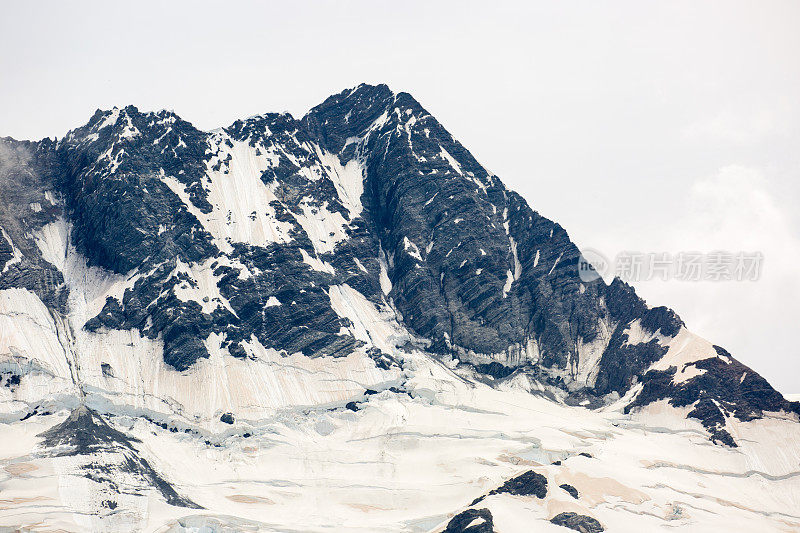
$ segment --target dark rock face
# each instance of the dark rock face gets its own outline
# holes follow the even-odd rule
[[[407,93],[394,94],[384,86],[365,86],[339,94],[313,109],[303,121],[342,162],[360,156],[366,160],[365,198],[375,230],[388,257],[393,288],[390,295],[408,326],[416,333],[433,341],[433,349],[441,352],[491,354],[514,352],[533,338],[542,345],[544,366],[564,365],[578,337],[586,338],[596,334],[595,323],[602,311],[597,301],[602,282],[583,287],[577,277],[578,251],[561,227],[533,212],[519,195],[506,190],[498,179],[483,169],[466,149],[457,141]],[[357,153],[343,139],[364,137],[362,153]],[[353,109],[364,115],[362,120],[352,120]]]
[[[612,392],[623,393],[627,391],[634,379],[641,375],[649,366],[663,357],[668,350],[654,339],[647,343],[628,344],[629,336],[625,329],[617,327],[612,334],[600,361],[600,367],[594,388],[596,393],[605,394]],[[638,318],[644,330],[670,337],[675,336],[683,325],[679,317],[672,311],[664,307],[648,308],[642,299],[637,296],[629,285],[616,278],[608,288],[606,300],[611,313],[627,325]]]
[[[127,436],[109,425],[98,413],[84,406],[80,406],[73,411],[66,420],[39,435],[43,440],[42,445],[57,457],[66,456],[87,456],[87,463],[83,467],[86,477],[97,483],[105,485],[111,492],[118,492],[122,490],[118,485],[122,472],[135,476],[139,481],[139,485],[133,488],[127,487],[123,490],[143,490],[152,488],[158,491],[170,505],[197,509],[201,507],[178,494],[173,487],[154,470],[145,459],[140,456],[133,444],[137,440]],[[98,457],[119,456],[119,461],[96,460]]]
[[[313,245],[291,213],[300,197],[319,205],[323,197],[329,211],[344,212],[329,178],[313,181],[301,176],[301,168],[287,158],[305,165],[321,164],[316,155],[303,146],[308,140],[298,135],[298,123],[288,115],[267,115],[237,122],[217,138],[198,130],[169,112],[142,114],[134,107],[97,114],[86,126],[71,133],[62,144],[59,153],[69,170],[61,179],[73,227],[73,245],[94,264],[118,273],[145,272],[119,301],[110,299],[102,312],[85,326],[90,330],[139,328],[146,337],[163,339],[165,361],[178,370],[188,369],[198,358],[209,356],[203,340],[214,332],[225,336],[224,346],[233,356],[248,357],[241,343],[254,335],[264,346],[309,355],[347,355],[358,343],[351,337],[338,334],[343,324],[330,307],[325,288],[335,281],[347,281],[368,295],[377,293],[377,258],[361,263],[372,266],[375,276],[368,278],[361,270],[336,277],[315,271],[304,262],[301,250],[314,257]],[[207,173],[220,172],[224,178],[235,171],[232,150],[235,143],[243,143],[257,152],[282,149],[278,162],[259,177],[266,184],[281,178],[272,207],[276,219],[292,226],[293,242],[255,246],[239,242],[221,243],[232,248],[224,251],[196,217],[212,213]],[[196,281],[180,266],[207,262],[211,265],[219,292],[229,303],[229,308],[219,304],[210,312],[197,302],[181,300],[176,293],[181,287],[196,288]],[[163,179],[169,175],[189,199],[186,204]],[[266,306],[271,296],[282,305]],[[111,126],[99,126],[117,116]]]
[[[550,520],[551,523],[565,527],[583,533],[600,533],[604,531],[604,529],[600,523],[595,519],[590,517],[571,512],[564,512],[556,516]]]
[[[150,264],[159,264],[159,260],[178,256],[197,261],[216,253],[207,235],[187,209],[159,178],[162,171],[174,176],[187,186],[194,203],[207,208],[199,186],[204,170],[205,135],[170,112],[140,113],[133,105],[120,110],[96,113],[87,125],[71,132],[59,143],[58,152],[63,169],[59,177],[74,230],[73,241],[77,249],[93,264],[118,273],[127,273],[150,260]],[[165,221],[170,223],[162,232],[158,229]]]
[[[665,371],[648,371],[643,380],[646,385],[627,410],[663,399],[669,399],[670,404],[677,407],[695,406],[688,416],[699,420],[711,434],[714,441],[731,446],[737,446],[725,427],[727,415],[743,421],[751,420],[762,417],[765,411],[777,412],[783,410],[800,414],[800,403],[787,401],[763,378],[751,369],[737,361],[721,347],[713,347],[719,356],[697,361],[691,365],[702,371],[700,375],[677,385],[672,381],[678,369],[671,367]]]
[[[480,497],[473,501],[471,506],[483,500],[486,496],[505,493],[515,495],[526,496],[530,495],[535,496],[540,499],[544,499],[547,494],[547,481],[546,477],[531,470],[517,476],[508,480],[501,486],[492,490],[486,495]]]
[[[446,533],[494,533],[492,513],[487,509],[468,509],[452,518],[444,531]]]
[[[567,484],[563,484],[558,486],[564,490],[568,493],[574,498],[577,499],[579,498],[579,494],[576,488],[571,485]]]
[[[8,388],[13,389],[21,383],[21,376],[12,372],[2,372],[0,375],[0,385]]]
[[[481,363],[474,365],[475,370],[481,374],[487,375],[497,379],[502,379],[512,374],[515,369],[501,364],[495,361],[487,364]]]
[[[544,476],[533,471],[528,471],[524,473],[508,480],[500,487],[491,491],[489,494],[497,494],[506,493],[514,495],[533,495],[540,499],[545,498],[547,493],[547,480]]]
[[[374,304],[393,308],[404,326],[429,343],[429,351],[490,382],[524,376],[550,396],[572,404],[603,405],[607,396],[623,395],[639,382],[644,385],[632,408],[666,397],[675,405],[690,405],[717,441],[727,442],[722,409],[744,420],[772,410],[800,410],[797,404],[789,404],[757,374],[736,362],[722,367],[713,357],[695,363],[707,372],[675,386],[670,375],[649,369],[667,353],[669,342],[682,331],[683,322],[667,307],[649,308],[625,282],[582,281],[577,266],[582,255],[561,226],[541,216],[485,168],[408,93],[394,93],[384,85],[363,85],[330,97],[299,121],[286,113],[255,116],[214,132],[202,132],[171,112],[143,113],[133,107],[96,112],[89,122],[57,141],[24,142],[0,139],[0,288],[31,289],[54,313],[67,314],[68,289],[61,269],[44,258],[37,235],[49,224],[63,219],[73,249],[89,262],[130,281],[121,297],[109,297],[102,311],[82,325],[88,330],[137,329],[144,337],[162,340],[165,363],[182,372],[218,348],[240,358],[254,357],[253,342],[286,354],[300,353],[310,357],[345,356],[364,344],[348,332],[349,320],[338,315],[331,302],[333,286],[348,285]],[[368,345],[366,354],[382,369],[399,365],[391,357]],[[650,341],[633,341],[633,329],[650,335]]]
[[[54,221],[62,212],[55,197],[46,195],[52,188],[52,172],[59,166],[54,150],[55,143],[48,138],[36,143],[0,137],[0,229],[0,289],[23,288],[32,291],[49,307],[60,312],[65,311],[67,292],[64,287],[63,274],[53,265],[45,260],[36,242],[28,237],[33,232]]]

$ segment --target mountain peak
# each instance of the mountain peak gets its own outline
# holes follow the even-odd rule
[[[29,161],[30,174],[41,176],[28,204],[38,206],[34,219],[6,217],[6,259],[21,276],[33,263],[64,279],[62,252],[48,259],[35,232],[60,218],[69,227],[69,245],[93,267],[140,280],[111,295],[76,327],[92,332],[134,329],[163,340],[163,360],[177,370],[186,370],[211,355],[209,335],[218,335],[222,351],[238,357],[250,357],[253,341],[265,348],[317,357],[361,349],[392,351],[346,326],[356,321],[331,301],[332,287],[347,284],[372,304],[396,313],[404,328],[468,377],[517,378],[525,389],[545,391],[560,401],[607,405],[649,380],[627,405],[642,406],[667,397],[681,404],[737,398],[739,416],[775,409],[796,409],[770,392],[756,395],[743,392],[753,371],[735,362],[724,368],[698,362],[721,357],[712,345],[685,335],[682,319],[665,307],[649,308],[625,282],[583,282],[577,274],[581,253],[561,227],[532,210],[522,197],[508,190],[407,93],[393,93],[388,86],[363,84],[328,98],[299,121],[286,113],[268,113],[238,121],[218,132],[201,132],[170,111],[141,113],[134,105],[96,112],[87,125],[72,131],[59,146],[40,142]],[[721,442],[733,443],[714,408],[692,411]],[[64,309],[66,288],[31,277],[39,297]],[[664,383],[672,363],[694,367],[695,378]],[[700,359],[680,360],[678,343],[693,344]],[[726,387],[697,386],[706,373],[726,382]],[[48,209],[42,209],[43,187],[50,187]],[[201,283],[200,269],[212,269],[213,275]],[[198,296],[201,285],[212,292]],[[288,331],[276,324],[294,324]]]
[[[745,529],[768,518],[779,529],[800,524],[784,511],[785,501],[767,502],[764,486],[786,489],[800,459],[793,447],[755,449],[776,436],[790,443],[800,438],[800,404],[788,402],[760,376],[723,349],[693,334],[672,310],[648,306],[626,282],[580,279],[581,252],[560,225],[534,211],[522,196],[509,190],[408,93],[394,93],[385,85],[362,85],[331,96],[298,121],[289,114],[265,113],[211,132],[200,131],[168,110],[145,114],[132,106],[101,111],[58,143],[2,141],[0,179],[0,401],[14,446],[7,467],[14,527],[36,504],[29,494],[49,494],[59,501],[42,503],[99,530],[225,529],[238,530],[323,530],[361,525],[372,531],[445,530],[490,529],[520,506],[523,527],[563,525],[597,531],[639,518],[638,529],[658,529],[665,521],[694,528],[709,517],[751,518]],[[297,509],[317,509],[321,486],[327,490],[323,510],[313,525],[297,526]],[[270,515],[270,526],[234,517]],[[209,509],[189,517],[173,506]],[[48,489],[26,484],[59,477]],[[21,475],[41,460],[37,476]]]

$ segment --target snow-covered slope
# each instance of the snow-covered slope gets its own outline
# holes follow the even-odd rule
[[[537,531],[561,531],[547,522],[563,511],[594,518],[608,531],[649,531],[680,526],[690,531],[785,531],[800,528],[800,451],[790,443],[800,438],[799,424],[779,413],[752,422],[737,422],[731,432],[741,445],[734,449],[709,443],[701,423],[676,417],[666,404],[654,404],[631,416],[613,409],[596,411],[562,405],[516,390],[503,390],[464,381],[423,353],[404,354],[407,377],[402,388],[350,395],[351,408],[339,404],[265,409],[270,415],[237,415],[232,425],[184,416],[154,419],[153,411],[106,405],[107,395],[91,394],[85,403],[110,415],[113,425],[136,442],[131,445],[180,497],[203,508],[169,505],[160,491],[132,477],[127,488],[114,472],[114,488],[90,479],[75,457],[55,457],[38,436],[64,419],[63,412],[39,415],[8,424],[2,434],[3,487],[7,510],[0,514],[0,525],[35,524],[69,530],[191,530],[202,525],[229,531],[440,531],[473,501],[529,469],[548,478],[546,497],[500,494],[489,496],[471,508],[490,510],[496,532],[527,531],[536,523]],[[577,500],[559,486],[566,483],[579,491]],[[105,463],[116,465],[113,455],[102,453]],[[81,461],[97,463],[97,453]]]
[[[619,531],[684,527],[692,531],[800,529],[799,404],[788,401],[723,349],[694,335],[670,309],[649,307],[624,283],[583,282],[578,275],[579,252],[559,225],[542,217],[484,168],[409,95],[364,85],[333,96],[299,121],[286,114],[259,115],[213,132],[202,132],[170,112],[142,113],[132,107],[97,112],[90,122],[57,141],[0,141],[0,491],[0,527],[116,531],[442,531],[565,531],[565,527]]]

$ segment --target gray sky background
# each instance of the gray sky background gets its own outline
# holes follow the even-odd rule
[[[541,213],[561,223],[580,247],[597,249],[612,257],[620,251],[664,252],[725,250],[763,252],[763,272],[760,282],[641,282],[634,285],[650,304],[672,306],[695,332],[722,346],[761,373],[784,393],[800,393],[800,356],[797,349],[800,317],[800,216],[797,209],[800,190],[800,2],[698,2],[518,2],[489,6],[490,2],[277,2],[14,2],[0,1],[0,135],[24,139],[60,136],[86,122],[95,109],[131,103],[144,110],[171,109],[200,128],[212,129],[261,112],[288,110],[298,117],[329,95],[362,82],[387,82],[393,90],[410,92],[482,162]]]

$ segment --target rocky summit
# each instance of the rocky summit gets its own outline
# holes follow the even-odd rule
[[[34,142],[0,138],[0,463],[0,527],[109,531],[563,531],[638,531],[681,526],[692,531],[783,531],[800,528],[800,403],[789,401],[723,348],[694,335],[672,310],[646,304],[627,283],[580,277],[581,253],[560,225],[542,216],[486,168],[410,95],[381,86],[361,85],[330,97],[301,118],[267,112],[206,133],[170,111],[144,112],[132,106],[101,111],[60,139]]]

